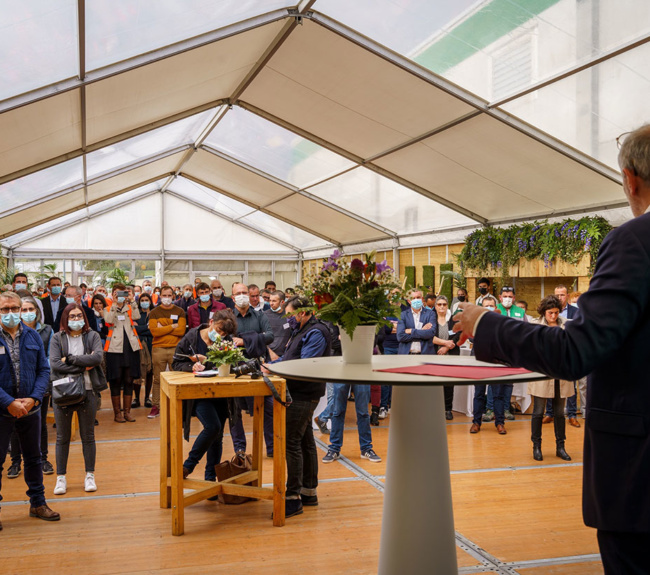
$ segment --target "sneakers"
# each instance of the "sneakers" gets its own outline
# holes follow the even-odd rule
[[[57,478],[55,487],[53,493],[56,495],[64,495],[67,491],[67,483],[65,475],[58,475]]]
[[[160,411],[158,407],[157,406],[153,406],[151,409],[151,410],[147,417],[150,419],[153,419],[160,416]]]
[[[370,415],[370,425],[375,426],[379,426],[379,418],[378,411],[374,411],[374,407],[373,410],[371,414]]]
[[[380,462],[382,461],[380,457],[371,449],[361,453],[361,457],[367,459],[372,462]]]
[[[131,407],[132,409],[139,408],[142,406],[138,397],[137,397],[135,398],[134,398],[131,404]]]
[[[95,481],[94,473],[87,472],[86,475],[85,479],[84,486],[86,492],[92,492],[97,491],[97,487]]]
[[[20,463],[16,464],[11,464],[11,465],[8,470],[7,475],[8,478],[15,478],[19,476],[21,472],[21,467]]]
[[[504,414],[505,419],[508,420],[515,420],[515,416],[514,415],[510,410],[506,410]]]
[[[314,421],[318,427],[321,433],[324,434],[329,435],[330,431],[327,426],[327,422],[322,420],[317,416],[314,419]]]
[[[148,397],[144,402],[144,407],[147,408],[152,408],[153,405],[151,400]]]
[[[493,421],[494,418],[494,414],[493,410],[488,409],[483,415],[482,417],[482,421],[485,422],[489,422]]]
[[[379,412],[379,419],[385,419],[388,415],[388,411],[386,408],[382,407],[380,407]]]
[[[322,459],[323,464],[324,463],[330,463],[340,458],[340,453],[337,452],[330,449],[327,453]]]
[[[52,464],[47,460],[46,460],[42,462],[42,470],[44,475],[50,475],[54,473],[54,470]]]

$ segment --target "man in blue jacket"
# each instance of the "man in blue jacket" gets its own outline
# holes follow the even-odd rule
[[[39,333],[20,322],[21,298],[13,292],[5,292],[0,295],[0,490],[2,469],[8,449],[12,431],[16,428],[20,441],[24,459],[24,477],[28,487],[27,494],[30,499],[30,516],[49,521],[56,521],[60,519],[60,515],[49,508],[45,502],[40,444],[41,430],[41,419],[40,406],[49,383],[49,369],[42,341]]]
[[[580,299],[580,314],[562,330],[512,320],[467,304],[461,304],[463,311],[456,316],[465,336],[474,336],[474,348],[477,359],[521,366],[560,379],[575,380],[588,374],[583,476],[583,515],[586,525],[596,528],[601,555],[606,575],[647,573],[650,541],[650,416],[647,409],[650,404],[650,355],[647,350],[650,339],[650,123],[626,135],[622,144],[618,159],[623,178],[623,188],[635,218],[609,233],[602,243],[589,289]]]
[[[435,324],[437,321],[436,312],[428,309],[423,309],[422,291],[414,290],[411,294],[410,307],[402,312],[397,327],[397,339],[399,343],[398,354],[403,355],[412,354],[435,355],[435,350],[433,343],[433,338],[435,334]]]

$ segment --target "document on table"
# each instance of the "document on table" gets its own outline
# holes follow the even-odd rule
[[[206,370],[204,371],[194,373],[195,377],[210,377],[219,375],[217,370]]]

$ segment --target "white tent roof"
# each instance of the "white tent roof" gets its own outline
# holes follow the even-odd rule
[[[601,3],[587,14],[574,0],[470,0],[395,4],[389,0],[225,1],[162,0],[158,2],[38,0],[3,5],[0,43],[0,241],[16,254],[44,249],[120,251],[138,245],[148,251],[273,253],[289,257],[337,245],[392,245],[466,230],[471,226],[582,213],[606,213],[618,218],[625,203],[617,170],[615,137],[649,118],[647,54],[650,50],[650,6],[640,0]]]

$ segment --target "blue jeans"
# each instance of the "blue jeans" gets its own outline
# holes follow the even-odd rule
[[[503,400],[504,404],[504,410],[506,411],[510,410],[511,401],[513,389],[513,384],[503,384],[504,392]],[[492,386],[490,386],[487,393],[487,399],[486,410],[494,410],[493,397],[493,391]]]
[[[41,454],[40,449],[41,427],[41,416],[40,409],[30,415],[18,419],[10,416],[7,417],[0,415],[0,491],[2,471],[9,446],[11,433],[15,427],[18,434],[24,458],[24,478],[28,487],[27,492],[32,507],[38,507],[45,504]],[[0,502],[2,497],[0,493]]]
[[[267,454],[269,457],[273,455],[273,443],[274,439],[273,428],[273,402],[274,400],[272,396],[265,396],[264,400],[264,437],[266,445]],[[242,451],[246,452],[247,446],[247,442],[243,424],[241,407],[238,407],[239,413],[239,418],[238,423],[230,428],[233,444],[235,452]],[[239,398],[245,401],[251,414],[253,411],[253,398]]]
[[[568,418],[576,418],[577,412],[577,393],[573,393],[575,394],[566,399],[566,410]],[[554,412],[552,403],[552,399],[548,399],[546,403],[546,410],[545,415],[552,417],[554,416]],[[576,391],[576,383],[574,380],[573,384],[574,388],[574,392]]]
[[[332,426],[330,437],[330,450],[340,453],[342,447],[347,401],[351,385],[354,393],[360,448],[362,453],[372,448],[372,439],[368,406],[370,402],[370,385],[348,384],[335,383],[333,387],[334,399],[334,407],[331,420]]]
[[[216,480],[214,466],[220,463],[223,449],[223,432],[225,421],[228,416],[228,409],[226,399],[198,399],[194,401],[194,413],[204,427],[197,437],[183,465],[187,469],[192,472],[203,456],[207,453],[205,472],[204,476],[206,480]]]
[[[474,385],[475,393],[473,403],[473,422],[480,426],[482,422],[482,417],[485,412],[486,406],[486,385]],[[493,393],[493,397],[495,420],[495,426],[506,424],[505,423],[504,404],[503,397],[505,385],[491,385]]]
[[[334,393],[333,388],[334,384],[327,382],[326,385],[327,405],[319,415],[317,415],[318,419],[324,422],[331,420],[333,408],[334,400]]]

